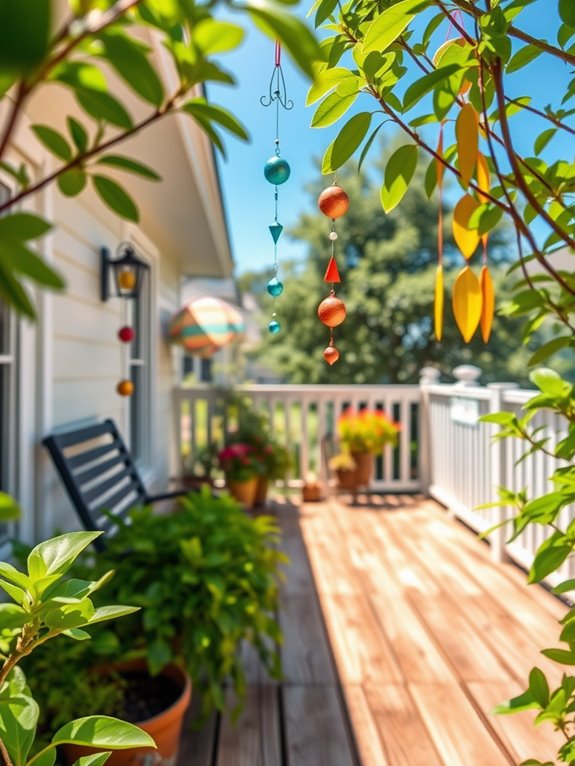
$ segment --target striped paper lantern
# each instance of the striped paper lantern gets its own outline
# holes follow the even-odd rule
[[[213,297],[203,297],[192,301],[173,317],[170,323],[168,332],[170,340],[183,346],[189,353],[205,358],[212,356],[219,349],[241,338],[245,331],[245,324],[243,316],[238,309],[221,299]]]

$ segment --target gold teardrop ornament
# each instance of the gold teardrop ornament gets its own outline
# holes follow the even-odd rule
[[[478,155],[479,137],[478,116],[476,111],[472,104],[468,102],[461,109],[456,121],[455,127],[460,174],[462,183],[465,188],[468,186],[474,172]]]
[[[453,287],[452,300],[455,319],[458,327],[466,343],[469,343],[479,324],[482,313],[482,295],[480,282],[469,266],[465,266],[457,277]]]
[[[465,195],[457,204],[453,212],[452,230],[455,241],[465,258],[468,259],[473,255],[480,241],[480,237],[476,229],[469,229],[469,221],[472,215],[480,204],[470,195]]]
[[[480,283],[482,297],[481,320],[481,332],[484,343],[488,342],[491,334],[495,310],[495,298],[493,282],[489,270],[487,266],[483,266],[481,270],[479,279]]]
[[[434,299],[434,333],[437,341],[441,341],[442,337],[443,325],[444,301],[444,290],[443,269],[442,265],[438,265],[436,273]]]
[[[477,185],[481,191],[479,194],[479,198],[483,203],[488,202],[488,199],[486,195],[490,190],[490,172],[487,160],[483,153],[478,152],[477,157],[477,170],[476,168]]]

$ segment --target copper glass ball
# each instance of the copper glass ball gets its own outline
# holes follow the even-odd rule
[[[337,348],[331,345],[330,345],[323,351],[323,356],[326,362],[331,366],[337,362],[340,358],[340,354]]]
[[[344,303],[334,295],[330,295],[319,304],[318,311],[318,316],[321,322],[327,326],[332,328],[341,324],[346,319],[346,308]]]
[[[349,198],[345,191],[337,185],[332,185],[322,191],[318,199],[318,205],[321,212],[331,219],[335,219],[344,215],[347,211],[349,207]]]

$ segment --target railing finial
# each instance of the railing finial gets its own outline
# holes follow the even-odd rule
[[[453,374],[456,380],[456,385],[462,387],[467,387],[479,385],[479,379],[482,375],[482,371],[480,368],[473,365],[460,365],[453,369]]]
[[[441,374],[440,370],[436,368],[430,366],[426,366],[420,369],[419,385],[433,385],[439,383]]]

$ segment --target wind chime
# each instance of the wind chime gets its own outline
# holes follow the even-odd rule
[[[275,102],[276,107],[275,146],[275,153],[264,165],[264,175],[267,181],[274,186],[274,221],[269,227],[274,245],[273,277],[267,282],[267,291],[272,297],[277,298],[283,293],[284,286],[278,275],[278,242],[283,230],[283,226],[278,219],[278,212],[279,198],[278,187],[283,184],[289,179],[291,171],[289,164],[281,155],[280,149],[279,124],[280,106],[287,111],[293,109],[293,101],[288,99],[286,86],[281,63],[281,47],[279,41],[276,41],[275,50],[274,67],[270,81],[268,95],[260,97],[260,103],[265,107],[269,107]],[[268,325],[269,333],[276,334],[280,332],[281,326],[277,319],[277,314],[274,310],[271,320]]]
[[[478,114],[471,102],[466,99],[472,84],[464,78],[459,89],[459,100],[463,102],[455,124],[455,129],[460,180],[467,192],[454,207],[452,229],[455,242],[467,262],[456,278],[453,288],[452,299],[453,310],[456,323],[466,343],[470,342],[480,324],[483,342],[487,343],[491,334],[495,305],[493,282],[487,265],[488,245],[488,233],[481,234],[469,225],[472,217],[481,204],[487,202],[490,185],[490,174],[488,162],[479,149],[480,124]],[[438,263],[435,286],[434,309],[435,338],[441,341],[443,329],[443,220],[442,205],[444,164],[437,158],[436,162],[439,199],[438,228]],[[439,49],[434,58],[435,65],[440,66],[444,56],[453,45],[462,46],[469,45],[463,37],[446,41]],[[481,241],[483,247],[482,266],[478,279],[468,263]],[[436,156],[443,159],[443,126],[442,122]]]
[[[321,192],[318,199],[318,205],[321,212],[332,220],[329,236],[331,244],[331,254],[324,277],[324,281],[330,284],[331,288],[329,296],[322,301],[318,307],[318,317],[323,324],[330,328],[330,336],[329,343],[323,353],[324,359],[330,366],[337,362],[340,357],[340,353],[334,343],[333,329],[345,321],[346,315],[346,306],[335,294],[335,285],[341,282],[340,276],[335,257],[335,244],[338,237],[335,227],[335,221],[347,212],[349,205],[349,198],[345,191],[338,185],[334,178],[333,184]]]
[[[129,377],[129,355],[126,349],[128,345],[134,341],[135,337],[135,332],[133,328],[126,324],[119,329],[117,336],[122,345],[121,349],[121,363],[122,367],[126,372],[126,377],[119,382],[116,389],[118,394],[124,397],[133,395],[134,389],[134,385],[132,381]]]

